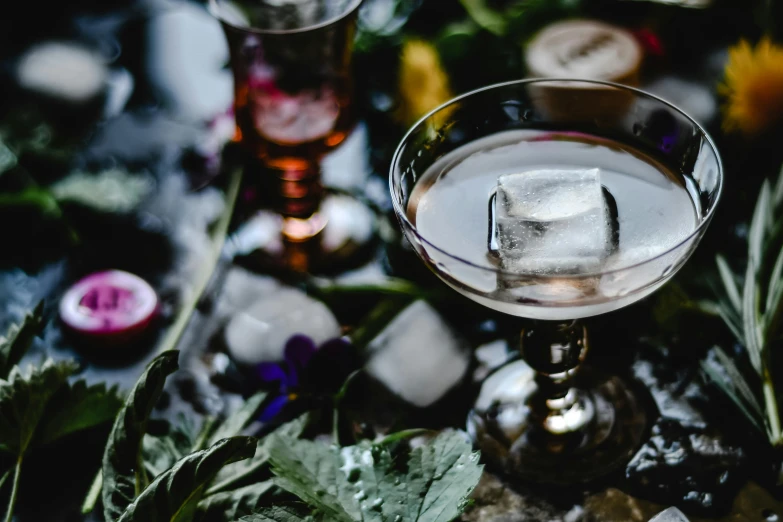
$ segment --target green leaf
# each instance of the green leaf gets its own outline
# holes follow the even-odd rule
[[[321,521],[328,522],[320,516],[312,514],[311,510],[302,504],[290,504],[288,505],[280,505],[266,508],[255,514],[241,518],[239,522],[314,522]]]
[[[270,441],[270,458],[273,471],[277,477],[275,481],[276,485],[295,495],[312,507],[324,513],[327,519],[342,522],[350,522],[361,519],[360,506],[354,496],[359,494],[359,490],[353,485],[358,479],[358,473],[353,477],[354,483],[350,482],[346,472],[340,469],[343,465],[339,450],[314,441],[289,439],[273,434],[268,437]],[[342,451],[351,452],[351,446]]]
[[[190,453],[205,449],[208,436],[211,432],[214,425],[212,418],[204,418],[200,431],[196,427],[192,418],[180,413],[178,422],[172,423],[167,433],[157,436],[145,434],[142,445],[142,452],[144,464],[150,476],[154,478],[169,469],[179,460]]]
[[[167,376],[177,369],[179,352],[169,351],[161,354],[150,363],[128,396],[114,423],[103,457],[103,471],[104,483],[102,495],[104,510],[104,518],[108,521],[116,520],[147,485],[147,476],[140,457],[143,439],[150,414],[162,391]]]
[[[720,276],[730,302],[736,311],[739,312],[742,310],[742,300],[736,282],[734,275],[725,259],[722,255],[716,255],[716,261]]]
[[[763,252],[764,238],[768,230],[772,216],[772,209],[770,208],[771,196],[770,185],[769,180],[765,180],[762,187],[754,212],[749,231],[749,240],[748,244],[749,260],[749,264],[753,265],[755,270],[761,266]],[[746,277],[746,285],[749,283]],[[750,279],[752,282],[755,278]]]
[[[157,477],[127,508],[117,522],[190,522],[194,516],[204,488],[224,465],[254,456],[256,443],[253,437],[234,437],[222,440],[209,448],[189,455],[180,460],[169,470]]]
[[[743,329],[745,336],[745,345],[752,365],[757,372],[761,375],[762,371],[763,351],[764,341],[762,336],[761,325],[758,308],[759,304],[759,299],[755,277],[756,269],[753,259],[749,259],[744,286],[742,311]]]
[[[486,0],[459,0],[473,21],[481,27],[497,36],[501,36],[505,33],[507,26],[507,21],[501,13],[493,9],[487,4]]]
[[[33,207],[37,208],[42,214],[57,217],[61,217],[62,211],[54,196],[47,190],[43,188],[34,186],[30,186],[19,192],[4,193],[0,193],[0,209],[4,208]]]
[[[461,432],[445,432],[436,437],[432,442],[414,450],[408,464],[408,478],[407,485],[409,506],[413,505],[424,489],[425,495],[418,510],[418,516],[414,520],[421,522],[449,522],[460,515],[470,494],[478,483],[484,467],[478,464],[479,454],[471,452],[472,445]],[[414,487],[415,483],[422,484],[420,488]]]
[[[221,439],[233,436],[238,435],[252,422],[265,399],[268,394],[261,392],[249,398],[241,408],[222,423],[213,434],[210,440],[210,445]]]
[[[742,319],[737,314],[737,313],[729,303],[720,301],[717,309],[720,316],[731,331],[732,333],[739,342],[744,343],[745,341],[745,335],[743,330]]]
[[[0,175],[16,166],[17,164],[17,158],[13,151],[0,139]]]
[[[21,324],[17,325],[12,325],[7,332],[5,337],[0,337],[0,378],[7,378],[13,366],[18,364],[31,345],[33,340],[40,332],[43,326],[42,316],[44,303],[41,301],[34,310],[26,314]]]
[[[82,515],[87,515],[93,511],[101,495],[101,491],[103,483],[102,470],[101,472],[100,468],[93,481],[86,497],[82,504],[81,511]]]
[[[131,211],[141,203],[145,196],[151,192],[154,183],[145,175],[133,175],[121,168],[111,168],[98,173],[74,172],[50,187],[51,192],[58,202],[74,202],[98,211],[123,213]]]
[[[148,435],[144,436],[142,444],[142,450],[144,465],[150,476],[154,478],[171,468],[175,463],[190,452],[191,448],[191,442],[182,438],[179,433],[157,437]]]
[[[471,451],[471,445],[464,434],[457,432],[444,432],[410,453],[406,472],[400,471],[387,447],[365,443],[340,449],[305,440],[294,440],[271,434],[270,458],[277,485],[298,497],[331,521],[350,522],[449,522],[461,515],[469,496],[481,477],[482,467],[478,462],[478,454]]]
[[[0,491],[2,491],[2,489],[6,482],[10,476],[12,471],[13,470],[9,469],[1,476],[0,477]]]
[[[16,366],[12,369],[8,380],[0,380],[0,449],[11,452],[18,456],[24,455],[30,445],[43,418],[49,401],[67,381],[68,377],[76,371],[77,367],[73,362],[55,362],[49,358],[39,369],[31,366],[25,374]]]
[[[244,515],[258,511],[262,506],[262,502],[265,496],[275,485],[271,479],[234,490],[215,494],[204,498],[198,505],[198,512],[194,520],[201,522],[232,522]]]
[[[764,417],[761,406],[751,388],[740,371],[736,366],[732,358],[727,355],[721,348],[716,346],[711,351],[708,357],[701,362],[701,367],[707,377],[729,397],[752,424],[763,433],[765,433],[764,422]]]
[[[270,435],[257,441],[257,449],[253,458],[241,461],[224,467],[218,474],[206,494],[210,495],[243,486],[257,479],[259,475],[268,471]],[[279,427],[272,433],[289,438],[298,438],[304,430],[308,422],[309,416],[305,414]]]
[[[51,400],[47,409],[46,420],[43,424],[36,442],[43,444],[47,444],[72,433],[107,423],[113,420],[123,403],[116,387],[107,389],[104,383],[90,386],[82,379],[70,385],[63,386]]]
[[[783,165],[780,171],[778,177],[773,193],[773,204],[776,209],[780,209],[783,205]]]

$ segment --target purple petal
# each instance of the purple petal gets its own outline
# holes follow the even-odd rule
[[[271,383],[278,382],[283,386],[288,385],[288,376],[280,364],[268,362],[257,364],[255,371],[260,380],[265,383]]]
[[[345,350],[350,349],[352,345],[349,340],[344,337],[339,337],[327,341],[321,345],[320,350],[332,354],[337,354]]]
[[[294,387],[298,385],[299,381],[299,377],[307,364],[311,359],[316,350],[316,346],[312,339],[304,335],[295,335],[290,338],[285,347],[285,360],[287,364],[287,373],[289,386]]]
[[[281,395],[274,398],[263,410],[259,418],[260,421],[266,423],[274,419],[282,410],[289,401],[290,400],[288,395]]]

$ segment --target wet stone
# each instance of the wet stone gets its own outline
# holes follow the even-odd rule
[[[460,520],[464,522],[581,522],[583,518],[583,511],[580,505],[558,506],[544,498],[538,493],[510,487],[494,474],[485,471],[472,496],[473,504],[467,510]]]
[[[733,500],[746,479],[744,467],[746,456],[742,448],[727,443],[718,433],[708,429],[685,427],[675,420],[663,418],[659,420],[653,427],[650,439],[645,443],[626,468],[626,476],[630,489],[638,495],[669,505],[675,505],[690,513],[702,515],[714,515],[724,513],[730,509]]]

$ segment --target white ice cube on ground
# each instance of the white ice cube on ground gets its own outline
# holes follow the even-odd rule
[[[552,273],[576,273],[597,270],[610,252],[610,223],[600,179],[600,169],[541,169],[503,175],[498,178],[495,203],[495,236],[498,257],[504,269],[515,272]]]
[[[335,317],[324,303],[314,299],[295,288],[281,288],[276,291],[268,293],[245,309],[238,310],[227,324],[225,331],[225,340],[229,353],[234,360],[243,365],[253,365],[261,362],[283,360],[285,344],[294,335],[301,334],[309,336],[317,345],[340,335],[340,326]]]
[[[443,396],[461,380],[468,368],[470,355],[467,346],[438,313],[425,301],[419,300],[414,302],[397,315],[368,346],[372,354],[367,366],[367,371],[390,390],[406,401],[418,407],[430,406]]]
[[[675,507],[671,507],[658,514],[649,521],[652,522],[689,522],[689,520],[680,510]]]

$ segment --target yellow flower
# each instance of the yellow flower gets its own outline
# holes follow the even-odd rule
[[[448,77],[442,66],[437,50],[429,43],[419,40],[410,40],[405,43],[402,50],[398,81],[399,101],[396,117],[405,124],[411,125],[428,112],[452,98]]]
[[[729,50],[729,60],[725,69],[725,80],[719,87],[719,92],[728,98],[724,107],[723,128],[728,131],[739,130],[748,135],[757,134],[767,129],[778,121],[783,120],[783,47],[774,45],[765,37],[753,48],[744,40]]]

